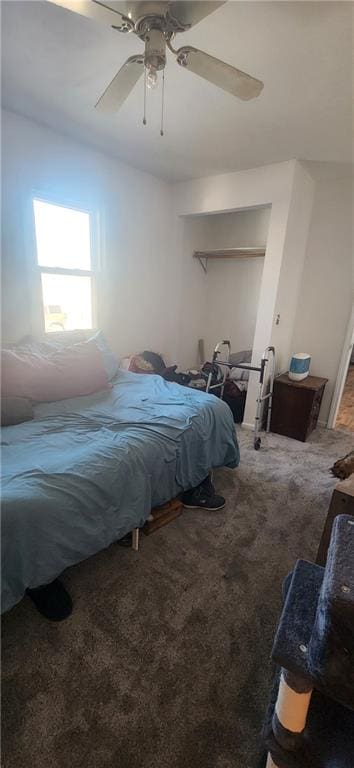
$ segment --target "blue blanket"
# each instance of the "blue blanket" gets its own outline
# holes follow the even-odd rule
[[[140,375],[119,371],[111,390],[83,397],[35,406],[35,420],[2,429],[2,610],[7,610],[22,598],[26,588],[50,582],[66,568],[106,547],[146,520],[152,507],[168,501],[180,492],[201,483],[211,467],[239,465],[239,452],[231,412],[228,406],[215,397],[166,382],[158,376]]]

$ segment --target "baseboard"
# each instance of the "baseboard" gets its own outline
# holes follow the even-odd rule
[[[254,431],[254,423],[252,423],[242,422],[242,428],[245,429]],[[327,428],[328,424],[328,421],[318,420],[317,425],[318,423],[318,426],[323,428]]]
[[[252,423],[242,422],[242,428],[254,431],[254,423]]]

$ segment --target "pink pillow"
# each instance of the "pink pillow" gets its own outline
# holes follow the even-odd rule
[[[28,351],[2,350],[2,369],[1,378],[3,397],[23,397],[38,401],[53,401],[85,395],[110,388],[107,375],[103,366],[101,353],[94,342],[82,342],[55,351],[48,355]]]

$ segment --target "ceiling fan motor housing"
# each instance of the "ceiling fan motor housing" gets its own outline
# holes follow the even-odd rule
[[[144,62],[146,68],[158,71],[164,69],[166,62],[166,42],[164,34],[161,30],[152,28],[153,29],[148,30],[144,38],[145,42],[145,57]]]

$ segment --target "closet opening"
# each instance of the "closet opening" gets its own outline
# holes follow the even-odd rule
[[[216,344],[225,339],[229,340],[231,345],[231,362],[251,363],[265,257],[271,206],[263,206],[256,208],[194,216],[185,219],[184,244],[185,263],[190,277],[187,293],[189,297],[187,309],[188,322],[184,317],[185,333],[192,332],[182,343],[184,361],[187,366],[201,367],[206,361],[211,361]],[[235,421],[242,422],[245,408],[250,372],[235,368],[230,372],[229,404],[233,412]],[[226,392],[224,399],[229,400]]]

